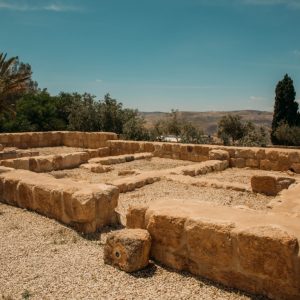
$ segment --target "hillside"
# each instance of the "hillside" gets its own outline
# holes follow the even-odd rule
[[[179,117],[184,120],[189,121],[203,129],[205,133],[210,134],[216,133],[217,129],[217,125],[219,121],[224,115],[229,114],[240,115],[244,121],[251,121],[255,124],[259,126],[263,126],[270,127],[271,125],[273,113],[271,112],[251,110],[242,110],[238,111],[219,111],[197,112],[191,112],[179,111]],[[145,118],[147,127],[150,128],[159,120],[168,118],[168,114],[163,112],[141,112],[141,115]]]

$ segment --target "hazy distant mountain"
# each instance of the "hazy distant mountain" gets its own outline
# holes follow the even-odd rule
[[[239,111],[219,111],[197,112],[190,112],[180,111],[178,116],[184,120],[189,121],[203,129],[205,133],[210,134],[214,134],[217,130],[217,125],[222,116],[229,114],[240,115],[244,121],[251,121],[255,124],[261,126],[261,125],[265,126],[270,127],[271,125],[273,114],[272,112],[261,111],[251,110],[241,110]],[[146,126],[149,128],[153,126],[158,120],[167,118],[169,114],[162,112],[141,112],[141,115],[145,118],[146,122]]]

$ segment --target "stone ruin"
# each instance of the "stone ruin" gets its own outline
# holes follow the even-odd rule
[[[224,170],[231,167],[240,168],[254,168],[260,170],[285,171],[291,174],[300,174],[300,150],[265,148],[246,148],[203,145],[190,145],[171,143],[121,141],[113,133],[57,132],[46,132],[42,133],[28,133],[0,134],[0,198],[1,202],[35,211],[64,223],[81,232],[88,233],[94,232],[105,226],[120,223],[120,217],[116,211],[119,195],[164,179],[201,187],[209,186],[214,188],[261,193],[274,196],[268,206],[268,211],[259,211],[244,207],[228,207],[205,202],[183,199],[158,199],[145,206],[131,206],[126,215],[126,229],[109,234],[105,248],[105,261],[127,272],[135,271],[147,265],[150,256],[153,260],[176,270],[185,270],[231,287],[256,294],[266,295],[272,299],[300,299],[300,255],[299,251],[300,231],[300,184],[295,176],[274,176],[256,175],[251,178],[251,186],[240,183],[212,180],[207,180],[198,175]],[[46,173],[51,171],[79,168],[96,173],[109,173],[115,164],[120,164],[136,160],[146,160],[152,157],[168,158],[195,162],[190,165],[156,171],[123,171],[122,175],[127,176],[105,183],[91,183],[75,181],[69,178],[56,178]],[[58,146],[79,147],[83,150],[73,153],[54,155],[41,155],[33,148]]]

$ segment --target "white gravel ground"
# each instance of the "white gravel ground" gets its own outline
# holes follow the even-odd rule
[[[203,279],[192,276],[186,273],[178,273],[154,264],[142,271],[130,275],[103,264],[103,244],[106,232],[96,234],[92,237],[83,237],[72,230],[55,221],[21,209],[0,204],[0,299],[129,299],[211,299],[226,300],[265,299],[261,297],[248,296],[237,291],[230,290]],[[107,227],[106,231],[112,229]]]
[[[134,191],[120,194],[119,199],[119,204],[117,210],[122,216],[125,216],[127,210],[130,205],[135,205],[139,204],[146,205],[152,201],[162,198],[184,199],[206,201],[222,205],[231,206],[244,205],[252,209],[261,210],[267,209],[267,205],[274,197],[258,194],[246,192],[241,192],[229,190],[217,189],[209,187],[198,187],[176,182],[163,180],[143,187]]]
[[[254,169],[242,168],[229,168],[225,170],[220,172],[215,172],[197,176],[198,178],[213,179],[218,180],[223,182],[224,181],[230,182],[247,184],[251,185],[251,177],[255,175],[264,175],[268,176],[272,175],[286,177],[292,177],[296,179],[297,180],[299,180],[300,178],[299,174],[294,174],[290,172],[284,172],[270,171]]]
[[[110,165],[114,169],[107,173],[98,174],[84,169],[79,168],[67,170],[55,171],[50,172],[50,174],[57,178],[71,178],[75,180],[82,180],[87,181],[91,183],[103,183],[114,180],[120,178],[129,177],[133,175],[118,176],[118,171],[130,170],[134,170],[146,172],[146,171],[159,170],[169,169],[174,168],[179,166],[183,166],[192,164],[193,163],[188,161],[158,158],[155,157],[150,159],[137,160],[130,162],[120,164]]]

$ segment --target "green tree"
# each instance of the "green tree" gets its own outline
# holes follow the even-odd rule
[[[184,122],[181,129],[180,137],[180,141],[183,143],[191,143],[196,144],[205,143],[204,135],[203,131],[194,126],[192,123],[188,122]]]
[[[245,128],[240,116],[238,115],[233,115],[229,114],[222,117],[218,124],[218,137],[222,139],[224,143],[224,144],[228,144],[232,143],[233,144],[238,140],[242,138],[245,134]]]
[[[275,98],[274,111],[272,125],[271,139],[273,144],[281,144],[284,142],[278,138],[278,134],[276,137],[275,133],[280,124],[285,123],[290,126],[295,126],[299,125],[299,119],[298,104],[295,100],[296,94],[292,79],[286,74],[283,79],[284,80],[279,81],[276,87],[275,94]]]
[[[11,119],[4,124],[2,130],[7,131],[42,131],[61,130],[65,129],[65,125],[59,117],[57,113],[56,98],[50,96],[48,92],[45,90],[41,92],[36,94],[27,94],[22,97],[17,103],[16,110],[16,118]]]
[[[31,69],[29,65],[21,64],[19,62],[18,57],[14,57],[7,59],[7,55],[3,53],[0,53],[0,113],[15,115],[15,107],[16,97],[20,97],[24,92],[29,92],[31,87],[31,73],[32,75]]]
[[[145,123],[144,119],[140,118],[139,116],[135,115],[135,116],[131,118],[124,124],[122,137],[125,139],[132,140],[148,140],[150,139],[149,132],[145,129],[144,124]]]
[[[298,126],[290,126],[286,123],[282,122],[276,129],[274,135],[275,139],[279,141],[282,145],[291,146],[300,146],[300,127]]]
[[[101,130],[102,129],[103,131],[114,132],[119,134],[123,132],[123,126],[126,121],[128,121],[129,117],[126,118],[126,113],[128,114],[129,113],[128,109],[125,113],[123,110],[123,104],[115,99],[111,98],[110,94],[106,94],[104,97],[104,100],[100,102],[100,111],[99,109],[102,126]]]
[[[100,115],[100,105],[98,101],[96,101],[95,97],[90,94],[86,93],[82,95],[74,93],[76,94],[72,94],[72,98],[67,100],[71,106],[66,105],[68,117],[69,124],[68,125],[68,130],[77,131],[102,131],[102,125]],[[65,99],[66,100],[66,95],[62,95]],[[64,112],[64,108],[62,106],[62,112]],[[70,97],[70,95],[67,96]]]
[[[176,138],[178,140],[180,136],[182,127],[182,122],[183,121],[179,120],[179,116],[178,110],[176,110],[172,109],[170,114],[169,115],[169,120],[165,123],[166,129],[167,134],[174,135]]]

